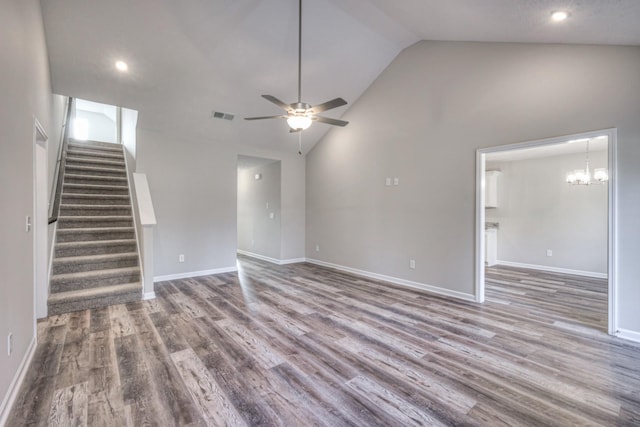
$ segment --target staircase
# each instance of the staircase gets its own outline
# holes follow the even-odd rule
[[[52,315],[140,300],[142,291],[141,276],[123,149],[121,145],[99,142],[70,140],[67,148],[62,190],[50,282],[50,295],[48,301],[48,314]]]

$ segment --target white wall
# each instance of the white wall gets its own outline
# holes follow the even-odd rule
[[[255,254],[279,260],[281,256],[281,228],[280,224],[281,218],[281,162],[277,161],[253,168],[238,170],[238,249]],[[255,174],[259,174],[260,179],[255,179]]]
[[[157,219],[154,237],[154,273],[156,277],[231,268],[236,268],[236,206],[237,154],[234,145],[210,141],[189,139],[183,136],[173,136],[138,128],[136,172],[146,173]],[[185,254],[185,263],[178,263],[178,254]]]
[[[628,47],[446,42],[425,42],[415,44],[403,51],[344,116],[351,125],[330,132],[307,157],[307,256],[357,269],[383,274],[470,294],[474,292],[475,153],[476,149],[614,127],[618,128],[619,192],[618,197],[619,327],[640,333],[640,317],[638,313],[640,265],[637,260],[640,249],[640,103],[640,47]],[[400,186],[384,187],[384,177],[400,177]],[[416,270],[409,270],[409,258],[416,258]],[[315,252],[315,244],[320,244],[321,252]]]
[[[86,119],[88,122],[88,140],[100,141],[113,143],[117,143],[116,122],[102,113],[97,113],[95,112],[76,109],[76,119]]]
[[[567,171],[584,168],[585,154],[572,154],[508,162],[487,162],[487,170],[501,170],[498,183],[499,207],[485,210],[486,221],[499,222],[498,239],[498,260],[602,274],[607,274],[607,228],[608,222],[607,185],[598,183],[588,186],[566,184],[565,178]],[[591,171],[597,167],[607,167],[607,151],[590,152]],[[552,249],[552,257],[546,256],[546,249]]]
[[[37,117],[49,136],[55,135],[51,125],[51,109],[55,102],[52,97],[46,48],[42,23],[40,4],[37,0],[3,1],[0,17],[0,61],[2,68],[0,75],[0,142],[0,219],[1,250],[0,263],[0,384],[0,399],[4,404],[11,383],[34,337],[35,320],[33,278],[33,234],[25,232],[25,217],[33,214],[33,117]],[[13,333],[14,350],[12,356],[7,356],[7,335]]]

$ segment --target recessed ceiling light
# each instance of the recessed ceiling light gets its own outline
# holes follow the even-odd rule
[[[120,71],[124,71],[123,72],[128,70],[128,64],[123,61],[117,61],[115,64],[116,68]]]
[[[565,11],[556,11],[551,14],[551,19],[555,22],[559,22],[563,21],[567,19],[569,15],[569,13]]]

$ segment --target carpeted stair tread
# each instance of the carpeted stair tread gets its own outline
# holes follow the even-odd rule
[[[98,166],[78,165],[70,165],[66,167],[66,172],[76,175],[82,175],[107,176],[126,176],[126,168],[102,167]]]
[[[122,304],[141,300],[142,287],[140,282],[136,282],[88,289],[63,292],[50,295],[48,302],[48,312],[49,316],[70,312],[109,306],[110,305]]]
[[[88,241],[107,240],[114,240],[135,238],[135,230],[133,226],[127,227],[113,227],[91,228],[79,228],[57,229],[57,242],[63,243],[70,242]]]
[[[123,161],[124,159],[123,153],[121,152],[102,150],[87,150],[75,147],[67,149],[67,155],[75,157],[88,157],[106,159],[111,159],[119,161]]]
[[[97,184],[73,183],[63,183],[63,195],[68,193],[72,193],[79,194],[77,193],[88,194],[114,194],[129,195],[128,186],[106,185]]]
[[[122,253],[100,254],[74,256],[58,257],[53,261],[52,268],[52,278],[60,275],[83,272],[96,271],[102,270],[103,271],[119,268],[138,267],[138,256],[137,252],[120,252]]]
[[[97,205],[104,206],[102,205],[111,206],[130,206],[130,199],[128,195],[113,195],[73,193],[62,193],[61,203],[64,205],[91,205],[95,207]]]
[[[85,165],[89,164],[102,165],[107,166],[120,167],[124,166],[124,160],[117,161],[115,160],[108,160],[98,159],[93,157],[89,158],[80,157],[68,156],[65,163],[73,165],[76,164],[85,164]]]
[[[114,205],[86,204],[67,204],[65,203],[60,205],[60,216],[67,217],[73,216],[84,217],[104,217],[116,215],[121,216],[130,216],[132,212],[130,205]]]
[[[68,301],[81,299],[87,297],[93,297],[99,295],[104,295],[135,291],[140,293],[142,289],[141,282],[129,283],[81,290],[61,292],[50,295],[49,302],[54,303],[60,302],[62,300],[66,300]]]
[[[123,227],[132,226],[133,222],[133,217],[130,215],[114,215],[92,216],[58,216],[58,229],[67,229],[72,228],[87,229],[85,228]]]
[[[65,273],[52,275],[50,279],[50,294],[52,295],[56,293],[82,289],[86,289],[104,286],[109,286],[132,282],[140,280],[141,275],[139,266],[125,267]]]
[[[78,174],[73,174],[65,173],[64,177],[64,181],[67,182],[74,180],[87,181],[99,181],[105,185],[123,186],[127,186],[127,177],[119,177],[98,175]]]
[[[54,250],[55,256],[61,258],[74,256],[93,255],[116,253],[135,251],[137,247],[135,239],[117,239],[113,240],[78,241],[56,243]]]
[[[113,143],[101,141],[85,140],[79,140],[71,138],[70,137],[68,145],[70,147],[77,147],[85,149],[95,149],[117,151],[122,151],[122,145],[120,144]]]

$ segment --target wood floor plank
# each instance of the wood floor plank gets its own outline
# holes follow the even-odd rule
[[[430,425],[505,426],[588,425],[640,425],[640,345],[607,335],[607,280],[501,266],[486,269],[486,303],[480,304],[438,296],[422,291],[304,263],[279,266],[241,256],[238,272],[155,283],[156,299],[50,317],[37,323],[38,347],[8,420],[7,426],[44,425],[136,426],[140,425],[361,426]]]
[[[192,349],[187,349],[171,354],[171,358],[176,366],[193,400],[204,417],[206,421],[212,425],[245,426],[246,424],[235,408],[230,402],[223,390],[219,387],[214,379],[201,361],[193,351]]]
[[[87,426],[88,405],[87,388],[87,381],[79,384],[75,384],[55,391],[52,401],[50,413],[48,419],[48,426],[62,426],[64,427],[72,425],[77,426]]]

